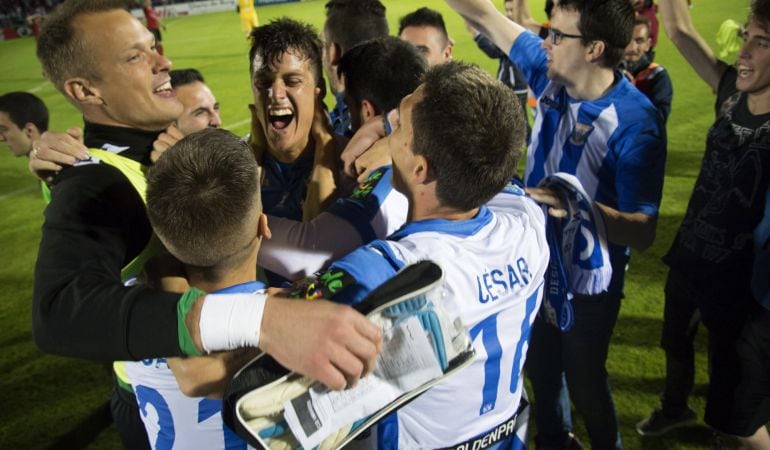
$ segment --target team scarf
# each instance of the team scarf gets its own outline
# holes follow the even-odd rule
[[[551,189],[559,196],[567,211],[567,217],[562,219],[547,215],[546,235],[551,253],[549,267],[546,276],[546,290],[544,301],[545,319],[563,331],[569,331],[574,321],[574,316],[571,301],[574,294],[591,295],[598,294],[607,290],[612,277],[612,270],[606,236],[606,229],[603,217],[576,177],[568,173],[558,172],[544,178],[538,186]]]

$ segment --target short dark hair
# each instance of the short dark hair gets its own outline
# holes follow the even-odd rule
[[[441,14],[437,11],[425,7],[421,7],[415,11],[404,16],[400,20],[398,35],[400,35],[406,27],[432,27],[439,30],[446,41],[450,40],[449,39],[444,20]]]
[[[62,90],[64,82],[71,77],[80,76],[94,80],[99,80],[99,67],[93,60],[91,56],[91,49],[87,49],[83,38],[73,25],[76,19],[81,15],[106,12],[120,9],[127,10],[128,5],[126,0],[68,0],[57,7],[52,14],[46,16],[37,44],[37,56],[41,64],[46,77],[52,82],[57,89]]]
[[[342,55],[339,66],[339,74],[345,77],[345,92],[352,97],[355,102],[359,103],[363,100],[370,100],[378,114],[387,112],[396,107],[402,98],[414,91],[420,83],[428,68],[427,62],[420,52],[412,45],[398,38],[390,36],[365,42],[350,49]]]
[[[277,64],[286,52],[296,52],[298,56],[304,56],[309,62],[310,68],[315,78],[316,86],[323,87],[324,83],[322,72],[322,45],[318,33],[312,25],[302,23],[289,18],[284,17],[272,21],[267,24],[253,29],[250,35],[251,47],[249,54],[250,66],[250,76],[253,80],[255,67],[254,60],[257,55],[267,64]]]
[[[548,19],[550,19],[552,14],[552,11],[555,5],[555,1],[553,0],[546,0],[544,7],[544,12],[545,12]]]
[[[753,0],[751,4],[750,10],[749,19],[757,22],[767,31],[770,26],[770,0]]]
[[[386,7],[378,0],[330,0],[325,4],[326,18],[324,29],[327,40],[338,44],[343,54],[352,47],[365,41],[389,35],[389,28],[386,17]]]
[[[0,96],[0,112],[5,112],[16,126],[22,130],[27,123],[33,123],[38,129],[40,133],[47,131],[49,122],[49,113],[47,108],[41,99],[34,95],[26,92],[10,92]]]
[[[559,0],[556,7],[563,10],[572,10],[581,14],[578,28],[582,37],[581,41],[585,45],[595,40],[603,41],[605,45],[605,50],[599,63],[605,68],[615,68],[623,58],[625,50],[631,39],[633,31],[635,12],[629,0]]]
[[[650,21],[646,17],[639,15],[637,15],[634,19],[634,27],[638,26],[639,25],[643,25],[647,27],[649,34],[651,28]]]
[[[173,70],[169,71],[169,75],[171,79],[172,87],[176,88],[179,87],[197,82],[205,83],[204,77],[202,75],[198,70],[193,68],[187,69],[181,69]]]
[[[185,137],[165,152],[147,172],[147,208],[148,216],[155,232],[171,253],[186,264],[198,267],[235,267],[248,255],[249,245],[257,235],[257,229],[252,230],[247,227],[256,214],[260,214],[259,201],[258,165],[248,145],[230,132],[220,129],[205,129]]]
[[[467,211],[486,203],[506,185],[516,173],[526,134],[526,123],[516,95],[510,89],[477,66],[459,62],[451,62],[435,66],[427,73],[424,83],[424,98],[413,106],[412,121],[414,134],[412,151],[425,157],[437,182],[437,197],[443,205]]]

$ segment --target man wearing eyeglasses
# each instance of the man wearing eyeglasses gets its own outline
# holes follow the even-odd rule
[[[528,151],[525,183],[531,196],[549,207],[549,214],[555,218],[567,216],[562,202],[553,191],[535,187],[547,176],[557,172],[567,172],[576,176],[600,213],[606,228],[612,276],[606,291],[592,295],[579,294],[581,287],[574,281],[568,285],[573,292],[574,325],[564,332],[548,323],[542,312],[534,324],[527,369],[533,386],[538,434],[536,441],[539,449],[581,448],[571,432],[571,419],[564,374],[574,405],[584,420],[593,449],[616,449],[622,447],[605,365],[610,339],[623,295],[623,280],[630,247],[639,250],[647,249],[653,242],[662,187],[666,146],[663,128],[653,105],[616,69],[632,36],[634,11],[629,0],[560,0],[554,8],[548,37],[544,40],[502,15],[489,0],[446,0],[449,5],[476,26],[500,48],[509,50],[509,58],[522,69],[538,99],[537,114]],[[576,264],[580,261],[564,261],[564,265]]]

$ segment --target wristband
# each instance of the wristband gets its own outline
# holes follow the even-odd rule
[[[196,300],[200,297],[207,294],[197,288],[191,287],[181,297],[177,304],[178,328],[178,339],[180,348],[183,353],[188,356],[201,356],[202,354],[197,348],[190,334],[186,324],[186,316],[192,308]]]
[[[247,347],[258,347],[259,343],[261,324],[267,295],[263,293],[252,294],[241,293],[237,294],[208,294],[201,310],[200,325],[200,332],[202,346],[205,352],[224,351]]]

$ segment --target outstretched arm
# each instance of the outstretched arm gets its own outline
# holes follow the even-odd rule
[[[474,28],[478,29],[481,33],[487,37],[499,48],[506,52],[510,51],[513,44],[518,37],[525,29],[519,24],[510,21],[500,12],[496,8],[489,0],[446,0],[447,4],[467,20],[471,22]]]
[[[696,72],[712,89],[716,91],[721,78],[727,68],[727,64],[717,59],[714,53],[695,28],[691,18],[688,6],[685,0],[661,0],[659,4],[659,10],[665,32],[683,56]]]

